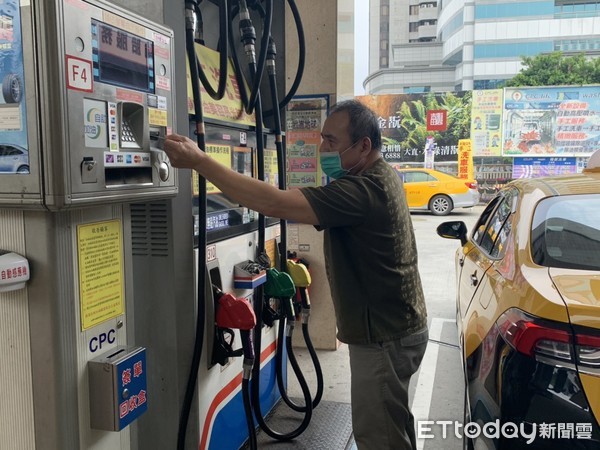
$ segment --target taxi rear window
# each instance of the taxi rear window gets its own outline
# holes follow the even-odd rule
[[[549,267],[586,270],[600,270],[600,195],[596,194],[584,195],[560,196],[549,198],[541,202],[536,209],[532,224],[531,240],[533,260],[538,265]]]

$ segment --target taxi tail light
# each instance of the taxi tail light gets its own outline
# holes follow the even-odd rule
[[[515,308],[511,308],[501,315],[496,323],[498,327],[500,334],[509,345],[519,352],[531,357],[540,356],[566,362],[572,362],[572,335],[566,324],[544,320],[529,315]]]
[[[470,189],[477,189],[478,187],[478,185],[476,181],[474,182],[465,182],[465,185]]]
[[[576,342],[575,349],[577,358],[577,362],[581,370],[588,372],[591,370],[595,374],[600,375],[600,336],[589,334],[577,330],[575,341]]]

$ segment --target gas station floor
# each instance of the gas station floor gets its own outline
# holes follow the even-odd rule
[[[306,430],[298,437],[292,441],[284,442],[274,440],[261,431],[257,435],[258,449],[297,450],[357,450],[352,434],[350,399],[350,375],[347,345],[341,344],[337,351],[321,350],[317,351],[324,378],[323,396],[318,406],[314,409],[311,421]],[[267,418],[267,422],[273,430],[285,433],[294,429],[301,423],[303,416],[289,408],[282,400]],[[316,377],[309,353],[306,349],[295,347],[295,354],[313,396],[316,390]],[[298,404],[302,404],[302,396],[300,388],[291,368],[288,365],[288,396]]]

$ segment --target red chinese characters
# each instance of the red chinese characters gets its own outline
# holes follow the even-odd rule
[[[0,273],[0,279],[3,280],[14,279],[28,276],[28,270],[27,266],[20,266],[1,270]]]
[[[135,394],[130,397],[119,405],[119,415],[121,419],[128,415],[131,412],[138,408],[145,403],[147,398],[145,390],[141,390],[137,395]]]
[[[447,110],[428,110],[427,113],[427,128],[426,126],[427,131],[446,131],[447,127]]]

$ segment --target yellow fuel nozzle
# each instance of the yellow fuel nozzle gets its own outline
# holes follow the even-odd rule
[[[293,261],[288,259],[287,262],[287,270],[293,281],[296,287],[309,287],[311,283],[311,277],[309,272],[305,265],[301,263],[297,263]]]

